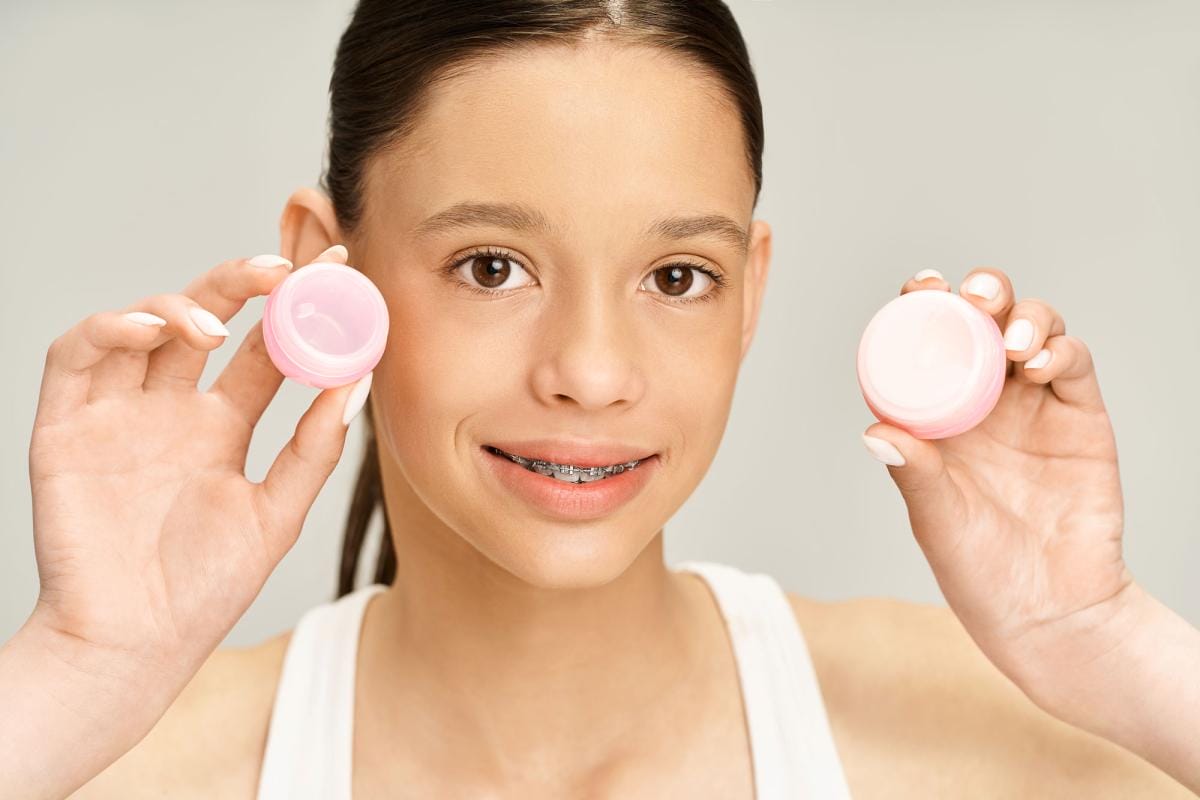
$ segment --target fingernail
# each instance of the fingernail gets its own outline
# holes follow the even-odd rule
[[[286,265],[290,271],[294,267],[290,260],[275,254],[262,254],[249,259],[248,263],[253,266],[261,268],[271,268],[282,265]]]
[[[923,269],[915,274],[913,277],[914,280],[919,282],[927,278],[936,278],[944,280],[944,276],[938,271],[934,269]]]
[[[863,434],[862,439],[871,455],[878,460],[890,466],[904,466],[906,461],[902,455],[895,446],[883,439]]]
[[[339,244],[330,247],[325,250],[314,259],[314,261],[321,261],[330,258],[339,257],[343,261],[348,260],[348,249],[343,245]]]
[[[1052,360],[1053,354],[1049,349],[1043,348],[1033,357],[1025,363],[1025,368],[1040,368],[1046,366]]]
[[[135,311],[123,314],[124,317],[136,323],[144,325],[163,326],[166,324],[166,320],[155,315],[145,312]]]
[[[1033,340],[1034,328],[1031,320],[1020,318],[1010,323],[1004,336],[1006,350],[1019,352],[1028,348]]]
[[[220,336],[228,336],[229,332],[217,317],[210,312],[200,307],[191,307],[188,312],[191,318],[200,330],[207,335]]]
[[[970,280],[966,287],[966,291],[971,294],[990,300],[995,298],[999,292],[1001,285],[999,279],[989,273],[979,273]]]
[[[359,379],[359,380],[348,396],[345,404],[342,421],[344,425],[348,425],[361,410],[366,401],[373,378],[373,371]]]

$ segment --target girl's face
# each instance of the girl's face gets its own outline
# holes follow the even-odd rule
[[[392,324],[387,350],[375,373],[371,398],[382,457],[409,486],[390,495],[426,506],[436,528],[421,535],[459,536],[491,561],[529,583],[544,587],[597,586],[619,576],[642,551],[703,479],[723,435],[740,362],[752,337],[770,254],[769,228],[759,220],[750,227],[754,188],[737,111],[703,75],[661,51],[591,42],[576,49],[545,48],[503,57],[436,88],[405,151],[381,154],[369,167],[365,224],[350,245],[352,263],[367,273],[387,298]],[[484,445],[538,439],[618,443],[658,456],[641,491],[613,510],[584,517],[557,514],[531,501],[496,478],[497,458]],[[706,217],[709,224],[679,224],[655,231],[653,225],[666,217]],[[464,202],[476,208],[435,217]]]

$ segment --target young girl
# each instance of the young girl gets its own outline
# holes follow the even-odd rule
[[[91,315],[58,338],[48,351],[29,456],[41,590],[32,616],[0,653],[0,797],[475,798],[1187,797],[1200,788],[1200,632],[1145,593],[1124,567],[1116,448],[1088,350],[1047,302],[1017,298],[1003,271],[980,267],[966,276],[961,293],[1006,330],[1010,370],[1000,403],[979,427],[950,439],[922,441],[882,422],[867,428],[869,451],[886,462],[950,609],[883,600],[824,603],[785,593],[773,578],[710,562],[663,563],[663,527],[701,481],[721,442],[740,365],[755,333],[770,261],[771,228],[753,216],[762,183],[763,119],[751,63],[732,15],[720,1],[362,0],[339,44],[332,81],[328,170],[320,188],[295,191],[280,218],[280,254],[225,261],[183,289]],[[319,394],[260,484],[242,472],[253,429],[282,382],[256,324],[208,391],[196,388],[209,352],[225,342],[224,322],[297,269],[318,260],[353,264],[382,290],[392,321],[387,351],[372,376]],[[297,538],[309,508],[341,455],[348,424],[367,399],[367,447],[352,505],[338,598],[306,612],[292,632],[252,648],[216,650]],[[386,526],[373,584],[353,586],[365,530],[377,508]],[[942,276],[921,274],[900,291],[950,291]]]

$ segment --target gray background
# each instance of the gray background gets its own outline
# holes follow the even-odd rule
[[[774,225],[774,258],[760,328],[743,368],[723,446],[703,483],[666,529],[667,560],[712,559],[774,574],[787,589],[824,600],[876,595],[945,604],[912,534],[901,498],[883,466],[869,457],[858,436],[873,420],[858,391],[852,359],[863,325],[912,273],[927,266],[941,270],[955,287],[972,265],[997,266],[1012,276],[1018,296],[1048,299],[1092,349],[1117,437],[1127,513],[1126,556],[1135,577],[1156,596],[1200,626],[1200,471],[1195,406],[1200,325],[1193,313],[1200,283],[1200,4],[1193,2],[944,2],[733,0],[759,78],[766,114],[765,184],[757,215]],[[92,311],[119,308],[146,294],[179,290],[196,274],[227,258],[278,251],[278,216],[292,188],[316,184],[324,148],[328,76],[352,2],[39,2],[0,7],[0,223],[3,227],[0,321],[7,375],[0,414],[0,641],[25,620],[37,594],[28,475],[28,445],[46,346]],[[302,611],[333,596],[343,520],[362,442],[356,425],[341,462],[309,515],[304,532],[224,644],[248,645],[292,627]],[[247,473],[259,481],[316,391],[287,381],[255,434]],[[206,388],[263,309],[257,297],[228,325],[234,336],[212,355],[201,388]]]

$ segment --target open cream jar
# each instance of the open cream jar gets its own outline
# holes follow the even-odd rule
[[[373,282],[358,270],[333,262],[314,262],[294,271],[274,288],[268,297],[262,320],[263,337],[271,360],[285,376],[316,388],[329,388],[351,383],[372,371],[382,357],[387,338],[389,323],[386,302]]]

